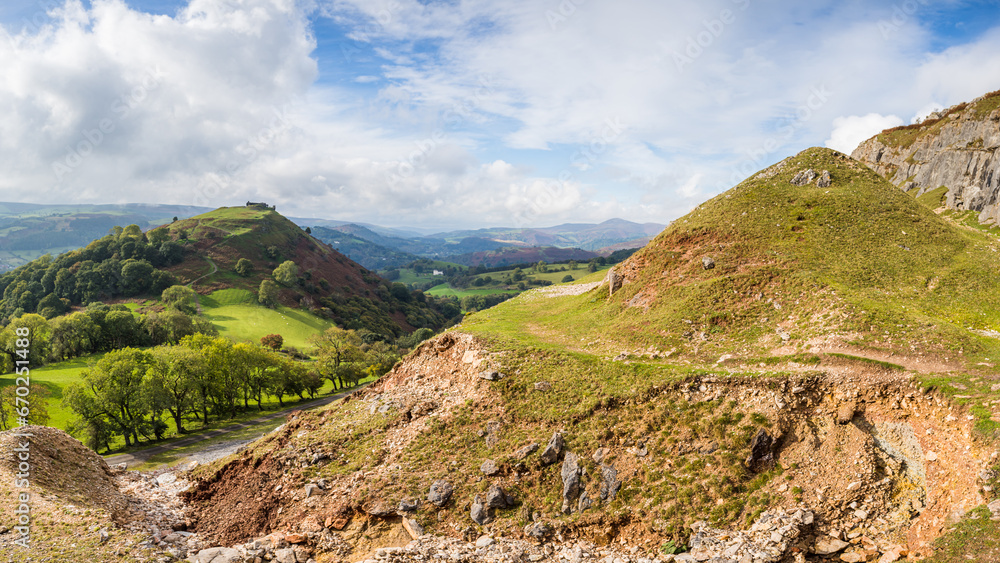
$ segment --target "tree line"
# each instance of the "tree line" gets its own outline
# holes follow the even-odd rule
[[[200,333],[183,336],[177,344],[144,349],[128,346],[111,351],[81,374],[81,381],[70,385],[64,392],[63,402],[76,416],[69,429],[94,450],[110,450],[110,444],[120,437],[128,447],[145,441],[162,439],[172,420],[178,434],[186,433],[185,423],[192,420],[206,426],[210,421],[230,419],[250,410],[262,410],[264,402],[273,397],[282,407],[286,396],[314,397],[328,379],[336,390],[353,386],[366,377],[378,377],[387,372],[400,357],[399,350],[385,342],[365,343],[357,332],[334,327],[312,338],[318,360],[311,362],[298,361],[274,350],[274,335],[265,336],[263,345],[246,342],[233,342],[223,337]]]
[[[89,303],[103,299],[159,293],[175,283],[174,275],[159,269],[182,262],[185,248],[177,242],[170,240],[166,229],[157,229],[144,234],[139,226],[133,224],[126,227],[115,226],[108,235],[90,243],[84,248],[62,254],[56,258],[46,255],[0,276],[0,324],[28,313],[35,313],[50,319],[67,312],[72,305]]]
[[[13,319],[0,332],[0,370],[8,374],[15,366],[15,357],[17,328],[29,327],[31,336],[28,360],[33,367],[95,353],[105,352],[126,347],[145,347],[179,342],[183,337],[199,333],[213,335],[218,331],[210,321],[191,315],[177,307],[170,306],[165,311],[136,314],[123,305],[110,305],[95,301],[80,311],[52,319],[33,313],[27,313]]]

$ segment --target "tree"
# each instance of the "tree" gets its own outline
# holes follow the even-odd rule
[[[311,234],[312,233],[311,228],[307,226],[305,229],[305,233],[307,234]]]
[[[272,307],[277,303],[279,292],[279,286],[272,281],[266,279],[261,282],[258,293],[258,301],[265,306]]]
[[[167,307],[189,314],[194,314],[198,311],[195,304],[196,300],[196,293],[189,287],[182,285],[173,285],[162,291],[161,299]]]
[[[50,354],[51,339],[51,327],[49,322],[39,314],[27,313],[12,320],[0,333],[0,349],[5,355],[9,362],[7,366],[8,370],[14,366],[16,361],[28,361],[30,366],[39,366],[45,363]],[[18,329],[28,328],[28,336],[18,335]],[[21,344],[28,344],[27,349]],[[25,355],[21,350],[28,350]]]
[[[143,388],[148,370],[152,362],[152,356],[148,351],[131,348],[110,351],[93,368],[82,371],[83,384],[75,383],[70,388],[82,386],[90,399],[82,397],[75,390],[71,394],[74,398],[69,405],[77,414],[85,419],[95,415],[105,418],[117,434],[123,436],[127,447],[139,442],[139,432],[144,426],[145,418],[152,414],[151,395]]]
[[[122,262],[121,273],[121,286],[122,292],[126,295],[138,295],[144,293],[150,289],[153,281],[152,276],[155,269],[152,265],[144,260],[128,259]]]
[[[105,342],[106,349],[115,350],[129,346],[142,344],[140,328],[135,315],[127,310],[111,310],[104,317],[102,331]]]
[[[176,216],[175,215],[172,219],[173,224],[174,223],[178,221],[178,217]]]
[[[565,283],[574,281],[574,277],[571,275],[567,274],[561,279],[562,283]]]
[[[336,388],[339,383],[339,388],[345,387],[345,381],[357,380],[357,372],[364,372],[353,364],[363,360],[362,342],[360,337],[355,331],[342,329],[338,327],[331,327],[320,334],[314,335],[309,338],[310,343],[317,346],[318,364],[321,374],[332,382]]]
[[[379,378],[393,368],[400,357],[395,347],[388,343],[383,341],[379,341],[371,344],[365,352],[366,374],[370,377]]]
[[[261,338],[260,341],[262,345],[270,349],[275,351],[280,350],[283,344],[283,337],[279,334],[268,334]]]
[[[225,411],[235,414],[235,401],[241,391],[235,383],[235,377],[230,371],[229,358],[232,342],[222,337],[214,337],[203,334],[195,334],[181,339],[180,345],[198,351],[204,359],[204,365],[195,375],[194,384],[198,392],[204,423],[208,424],[208,409],[210,402],[214,404],[214,412],[218,415]]]
[[[86,312],[75,312],[67,316],[56,318],[50,321],[51,333],[51,345],[49,358],[55,361],[59,361],[92,352],[96,350],[100,340],[100,329]]]
[[[286,286],[291,286],[296,282],[299,272],[298,266],[290,260],[286,260],[275,269],[272,273],[275,280],[279,283]]]
[[[11,385],[0,389],[0,431],[13,428],[18,417],[16,411],[18,407],[16,391],[17,387]],[[37,385],[31,385],[31,402],[27,422],[34,425],[45,425],[49,422],[50,416],[48,412],[46,399],[50,394],[47,388]]]
[[[234,268],[235,272],[242,277],[246,277],[253,272],[253,263],[249,260],[245,258],[240,258],[237,262]]]
[[[169,240],[169,233],[168,228],[160,227],[155,229],[150,230],[147,234],[148,241],[152,244],[156,245],[160,245],[164,242]]]
[[[197,383],[199,375],[204,369],[204,359],[200,353],[187,347],[177,346],[160,346],[151,351],[153,359],[149,373],[150,377],[150,388],[161,397],[157,402],[165,407],[170,413],[175,422],[177,433],[182,434],[186,432],[183,426],[183,415],[195,410],[195,398],[198,391]]]
[[[578,264],[576,260],[570,260],[568,264],[571,271],[574,271],[578,269]]]

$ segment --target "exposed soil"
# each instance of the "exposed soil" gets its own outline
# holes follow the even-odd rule
[[[849,541],[848,551],[878,552],[904,545],[915,557],[930,552],[930,542],[970,509],[983,503],[981,477],[998,454],[972,439],[971,418],[942,399],[915,386],[904,372],[851,361],[833,362],[817,371],[814,366],[783,366],[793,373],[786,377],[746,377],[736,368],[731,377],[696,377],[618,407],[638,413],[669,400],[735,402],[740,412],[762,415],[769,420],[768,432],[776,441],[775,456],[782,472],[764,486],[774,508],[806,507],[817,514],[813,533],[800,540],[799,548],[808,553],[816,536],[829,535]],[[397,514],[398,499],[378,495],[399,479],[417,476],[405,457],[406,447],[438,421],[447,423],[456,407],[473,401],[479,410],[500,416],[503,406],[481,374],[492,369],[497,359],[472,336],[453,332],[424,344],[391,373],[343,406],[357,413],[399,412],[405,415],[385,431],[383,446],[366,470],[331,479],[315,496],[304,495],[302,474],[313,451],[295,450],[295,439],[337,421],[336,411],[295,419],[273,435],[260,457],[245,453],[199,484],[189,498],[197,510],[197,531],[226,546],[279,530],[319,533],[325,527],[353,546],[356,559],[376,548],[405,544]],[[561,539],[633,545],[652,553],[665,541],[651,521],[635,515],[608,517],[596,508],[568,521],[550,521]],[[639,445],[631,440],[609,441],[605,447],[624,481],[640,487],[645,475],[671,468],[676,457],[687,456],[689,462],[714,449],[709,439],[692,436],[662,453],[638,454]],[[505,475],[496,482],[528,486],[543,477],[530,468],[522,475]],[[449,512],[447,532],[470,539],[468,522],[453,521]],[[456,473],[456,498],[465,498],[475,491]],[[506,535],[519,528],[497,523],[483,529]],[[649,500],[638,497],[635,509],[646,507]]]

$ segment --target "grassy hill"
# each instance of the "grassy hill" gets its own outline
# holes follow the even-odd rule
[[[828,149],[810,149],[761,172],[681,218],[608,276],[608,284],[543,287],[466,318],[458,329],[425,344],[376,384],[348,403],[303,416],[241,455],[198,470],[201,480],[190,495],[199,531],[227,544],[331,513],[343,522],[368,522],[407,499],[426,498],[431,484],[444,478],[455,487],[453,499],[439,507],[425,502],[407,516],[434,533],[523,538],[529,535],[634,546],[633,554],[650,559],[694,547],[700,561],[712,557],[700,542],[708,536],[724,545],[766,513],[809,509],[816,520],[782,548],[817,558],[818,542],[831,535],[848,539],[831,556],[849,552],[854,560],[874,560],[895,546],[932,561],[994,561],[997,526],[982,505],[996,495],[1000,383],[993,369],[1000,350],[1000,260],[994,236],[946,220],[848,157]],[[272,494],[276,480],[301,486],[327,478],[327,493],[306,509],[293,494]],[[237,529],[217,515],[218,507],[239,505],[253,525]],[[792,183],[805,170],[829,173],[830,186]],[[543,452],[558,431],[565,446],[546,462]],[[314,466],[299,462],[318,450],[336,461]],[[484,506],[499,486],[513,501]],[[486,518],[473,525],[469,510],[478,504]],[[767,539],[773,518],[756,527]],[[267,503],[238,504],[265,495]],[[705,530],[698,521],[730,531]]]
[[[308,234],[289,220],[273,210],[249,207],[226,207],[153,229],[153,237],[161,230],[172,240],[183,243],[186,251],[184,260],[167,271],[203,295],[222,289],[242,290],[255,297],[263,280],[272,278],[272,273],[282,262],[291,261],[300,269],[296,283],[281,287],[278,300],[283,307],[304,309],[347,328],[364,328],[385,334],[397,335],[421,327],[441,327],[446,321],[431,302],[415,300],[409,293],[392,292],[390,286],[375,274]],[[235,267],[241,258],[251,263],[250,271],[244,275],[237,274]],[[261,327],[269,321],[261,317],[256,321]]]

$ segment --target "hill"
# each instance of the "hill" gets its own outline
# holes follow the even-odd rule
[[[327,522],[343,550],[357,561],[407,528],[444,535],[551,541],[572,560],[573,548],[595,552],[609,545],[631,546],[631,562],[692,550],[680,560],[896,560],[908,552],[916,560],[939,550],[937,561],[993,561],[997,526],[984,506],[956,519],[995,496],[998,388],[992,368],[1000,347],[994,336],[1000,320],[997,242],[985,234],[948,223],[865,167],[832,150],[810,149],[761,172],[679,220],[601,281],[535,290],[469,317],[455,330],[426,343],[381,380],[349,402],[300,416],[244,452],[198,472],[198,482],[188,495],[198,533],[227,546],[280,530],[307,532],[310,522]],[[303,503],[301,489],[320,482],[316,498]],[[398,553],[401,560],[417,560],[413,545]],[[239,519],[228,518],[220,507],[239,507]],[[314,556],[327,550],[318,542],[307,547]]]
[[[852,157],[866,164],[900,188],[917,196],[942,187],[948,190],[941,203],[951,210],[975,211],[983,223],[1000,223],[1000,157],[997,152],[1000,142],[1000,90],[934,113],[919,123],[888,129],[865,141],[852,153]]]
[[[367,329],[393,338],[419,327],[439,328],[447,322],[436,301],[389,283],[315,239],[270,208],[222,208],[143,232],[138,225],[113,228],[111,233],[83,247],[55,257],[45,256],[0,276],[0,314],[5,320],[36,312],[48,318],[96,301],[114,302],[128,299],[159,298],[161,291],[174,284],[186,284],[203,294],[230,288],[246,290],[257,296],[264,280],[274,280],[277,267],[287,262],[282,285],[273,284],[271,304],[304,309],[351,329]]]
[[[251,207],[226,207],[150,230],[150,236],[184,242],[185,258],[181,263],[167,268],[168,272],[201,293],[230,288],[247,290],[256,295],[263,281],[272,278],[272,272],[284,262],[290,261],[298,268],[294,281],[281,287],[276,302],[289,307],[302,307],[347,328],[364,329],[395,336],[419,327],[440,328],[447,320],[438,311],[433,302],[392,285],[312,236],[274,210]],[[249,262],[246,274],[237,273],[236,266],[242,260]]]

